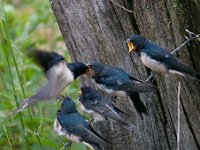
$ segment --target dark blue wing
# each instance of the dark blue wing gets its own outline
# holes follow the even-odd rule
[[[90,126],[86,120],[78,113],[66,114],[58,113],[57,118],[61,126],[66,130],[67,130],[67,133],[76,135],[77,136],[81,138],[81,140],[93,145],[100,145],[102,143],[106,143],[105,139],[94,129]]]
[[[127,73],[123,70],[119,68],[117,68],[111,67],[113,68],[106,67],[95,81],[100,84],[102,84],[106,86],[106,87],[114,90],[118,90],[120,85],[124,83],[124,82],[129,80],[129,74]]]
[[[147,92],[156,91],[157,89],[156,87],[150,84],[146,83],[143,81],[137,79],[133,77],[123,70],[119,68],[110,67],[106,67],[103,71],[95,81],[98,83],[102,84],[108,88],[114,90],[119,90],[129,92]]]
[[[63,128],[64,128],[70,133],[74,134],[78,136],[84,136],[86,134],[84,130],[85,128],[89,129],[90,128],[89,125],[85,119],[78,113],[74,113],[68,114],[58,113],[57,117],[60,124]]]
[[[182,73],[192,78],[198,78],[198,73],[192,68],[186,64],[182,62],[174,56],[169,53],[171,52],[169,52],[163,48],[158,45],[154,44],[156,43],[151,43],[149,42],[145,48],[145,50],[150,57],[162,63],[170,70],[174,70]]]
[[[155,43],[151,42],[148,42],[141,51],[141,52],[144,51],[146,51],[144,52],[148,54],[147,55],[151,57],[151,58],[160,62],[163,62],[164,63],[166,59],[172,56],[173,57],[170,53],[171,52],[169,52]]]

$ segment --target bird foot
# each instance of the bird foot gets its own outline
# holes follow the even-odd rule
[[[65,96],[63,95],[59,95],[57,99],[59,100],[59,104],[60,103],[65,99]]]
[[[89,123],[92,124],[96,121],[92,118]]]
[[[153,82],[157,76],[156,72],[152,71],[151,72],[147,79],[146,78],[146,82],[151,81]]]
[[[72,143],[70,140],[69,142],[65,143],[64,146],[66,148],[71,147]]]
[[[117,96],[116,95],[112,95],[111,99],[112,98],[113,99],[117,99]]]
[[[184,35],[185,40],[187,41],[189,38],[188,36]],[[190,43],[187,43],[188,46],[190,46]]]

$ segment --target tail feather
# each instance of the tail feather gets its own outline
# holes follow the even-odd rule
[[[38,64],[39,65],[43,68],[45,72],[55,64],[65,59],[64,58],[64,57],[58,54],[59,53],[52,52],[48,52],[40,50],[36,50],[32,51],[30,55],[31,55],[31,56]]]
[[[113,114],[114,113],[110,111],[106,111],[101,115],[105,116],[105,117],[110,119],[118,123],[123,126],[129,130],[133,130],[135,127],[135,126],[126,120],[121,117],[120,115],[115,113]]]
[[[36,103],[37,99],[27,98],[29,99],[25,99],[19,107],[13,111],[13,115],[14,115],[22,111]]]
[[[137,81],[130,81],[126,82],[120,86],[120,90],[130,92],[130,93],[135,92],[150,92],[157,91],[158,89],[157,87],[153,85],[143,81],[139,81],[139,80]]]
[[[11,112],[8,116],[5,116],[7,117],[0,122],[0,123],[4,123],[10,119],[14,116],[22,111],[27,108],[33,105],[35,102],[30,101],[30,99],[25,99],[19,107]]]
[[[132,124],[128,122],[125,124],[124,123],[124,127],[128,129],[130,131],[134,130],[136,127]]]
[[[196,78],[199,82],[200,80],[200,73],[197,73],[196,76]]]
[[[147,115],[147,109],[143,102],[141,100],[139,96],[139,93],[129,93],[129,97],[130,97],[134,105],[136,110],[139,114],[142,119],[143,119],[142,113],[143,115],[143,113]]]
[[[184,74],[187,76],[192,79],[200,81],[200,74],[198,73],[196,73],[192,75],[188,74]]]
[[[171,58],[173,59],[169,59],[168,66],[169,72],[171,69],[171,73],[182,75],[186,76],[192,79],[194,79],[200,81],[200,73],[199,73],[190,66],[183,62],[175,58]]]

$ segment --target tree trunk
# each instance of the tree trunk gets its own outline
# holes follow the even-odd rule
[[[129,13],[114,5],[107,0],[52,0],[52,7],[58,22],[59,27],[64,38],[67,47],[74,61],[86,62],[97,61],[119,67],[124,69],[136,76],[137,78],[145,80],[149,73],[148,69],[144,67],[136,54],[132,53],[128,53],[127,48],[126,41],[129,36],[134,33],[138,33],[149,39],[158,43],[170,51],[181,44],[184,40],[184,30],[188,29],[200,34],[200,1],[198,0],[116,0],[114,1],[125,7],[133,10],[133,13]],[[130,132],[114,122],[110,121],[100,122],[94,125],[104,136],[112,142],[112,146],[105,149],[126,150],[147,150],[176,149],[177,144],[176,140],[177,134],[177,97],[178,81],[180,80],[182,85],[181,90],[181,106],[180,110],[181,116],[181,120],[180,143],[181,149],[190,150],[200,149],[200,131],[199,127],[200,121],[200,86],[199,82],[186,78],[169,74],[170,75],[159,75],[156,80],[156,84],[158,85],[159,91],[154,93],[140,94],[142,101],[146,104],[148,111],[148,115],[141,119],[135,110],[132,103],[129,99],[124,100],[120,98],[115,101],[120,108],[128,113],[127,120],[130,120],[137,128],[134,132]],[[193,67],[200,72],[200,43],[194,42],[177,53],[178,57],[185,62]],[[82,78],[83,84],[91,84],[90,80],[86,78]]]

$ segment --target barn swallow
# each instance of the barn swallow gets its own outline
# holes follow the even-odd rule
[[[133,102],[136,109],[142,118],[142,113],[147,114],[147,111],[145,106],[141,100],[140,99],[138,92],[149,92],[156,91],[157,87],[143,81],[137,79],[129,74],[125,71],[121,69],[116,67],[112,67],[101,63],[95,62],[94,62],[87,65],[91,68],[90,69],[86,74],[94,80],[99,88],[108,93],[114,94],[115,96],[124,97],[129,96]]]
[[[83,143],[92,148],[96,150],[100,150],[103,149],[103,145],[108,144],[109,144],[107,140],[102,137],[84,118],[77,110],[73,101],[68,97],[66,97],[63,101],[60,110],[58,110],[57,115],[57,120],[55,124],[54,125],[54,129],[55,131],[59,131],[58,134],[60,135],[64,135],[69,139],[70,143],[75,142],[79,142]],[[58,130],[57,128],[58,126]]]
[[[63,90],[79,76],[86,73],[90,68],[84,64],[78,62],[66,64],[64,57],[54,52],[47,52],[39,50],[36,50],[32,52],[32,56],[35,61],[42,67],[45,73],[46,78],[48,79],[48,83],[38,92],[30,98],[27,99],[22,102],[21,106],[17,108],[14,112],[14,114],[15,114],[23,110],[28,107],[32,106],[34,104],[44,100],[56,99],[60,97]]]
[[[83,111],[91,115],[93,121],[101,121],[105,119],[110,119],[114,121],[115,121],[121,125],[122,125],[130,130],[134,128],[134,125],[133,125],[121,117],[120,114],[121,113],[126,114],[116,106],[109,98],[105,97],[104,97],[96,90],[90,87],[86,86],[81,88],[81,95],[79,99],[80,106]]]
[[[186,64],[182,62],[165,49],[161,47],[155,43],[152,42],[139,35],[135,35],[137,34],[133,35],[127,40],[128,50],[129,52],[134,51],[136,52],[141,59],[142,63],[149,68],[157,72],[164,73],[169,73],[178,74],[183,76],[187,76],[193,79],[199,80],[200,82],[200,74],[196,72],[196,71]]]

